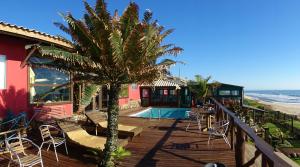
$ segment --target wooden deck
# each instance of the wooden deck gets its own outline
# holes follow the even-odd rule
[[[138,166],[142,167],[161,166],[165,167],[170,166],[174,167],[178,166],[182,167],[183,166],[196,167],[203,166],[207,163],[212,162],[219,162],[224,164],[229,167],[231,166],[235,166],[235,155],[225,143],[222,139],[213,140],[210,146],[207,145],[208,135],[205,133],[199,133],[196,126],[192,126],[188,132],[185,131],[186,121],[174,120],[152,120],[136,118],[121,117],[119,122],[130,125],[135,125],[145,127],[141,135],[134,138],[126,147],[126,149],[130,150],[132,154],[131,156],[123,160],[119,165],[121,167],[129,167]],[[74,146],[70,146],[69,149],[70,155],[66,156],[63,147],[58,150],[59,154],[59,161],[57,164],[53,150],[47,152],[45,147],[42,153],[44,163],[46,167],[59,166],[67,167],[96,166],[96,161],[87,154],[86,151]],[[8,161],[0,159],[0,166],[6,166]]]
[[[129,118],[125,120],[123,118],[120,122],[129,124],[143,126],[144,130],[141,135],[133,139],[126,148],[132,152],[132,156],[122,161],[120,166],[124,167],[133,166],[138,166],[142,167],[151,166],[161,166],[165,167],[168,166],[177,167],[187,166],[191,167],[193,166],[198,167],[210,162],[219,162],[224,164],[227,166],[235,166],[235,158],[234,152],[230,150],[229,146],[225,144],[224,140],[221,139],[213,140],[210,146],[207,145],[208,135],[205,133],[199,133],[196,124],[187,132],[185,131],[186,121],[174,120],[153,120]]]

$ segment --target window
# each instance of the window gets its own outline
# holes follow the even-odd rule
[[[148,98],[149,97],[149,93],[148,89],[142,89],[142,95],[145,99],[147,97]]]
[[[6,56],[2,55],[0,55],[0,89],[5,89],[6,87]]]
[[[128,87],[129,89],[128,84],[122,84],[121,86],[120,95],[119,93],[119,98],[125,98],[129,97],[129,91]]]
[[[30,83],[30,102],[33,103],[38,103],[36,102],[45,103],[50,103],[57,102],[70,101],[70,91],[71,93],[70,86],[70,78],[69,74],[65,73],[55,70],[43,68],[31,67],[30,69],[29,67]]]
[[[163,95],[167,96],[168,94],[168,90],[166,89],[163,90]]]
[[[231,95],[236,96],[240,95],[239,94],[239,91],[237,90],[232,90],[231,93]]]
[[[219,93],[219,95],[224,96],[226,96],[231,95],[231,91],[229,90],[220,90]]]
[[[173,89],[171,90],[170,91],[170,95],[176,95],[176,91]]]
[[[131,84],[131,88],[132,90],[136,90],[138,88],[137,84]]]
[[[185,88],[185,93],[186,97],[188,94],[188,90],[189,89]]]

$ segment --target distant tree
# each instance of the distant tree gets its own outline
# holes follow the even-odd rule
[[[119,16],[117,10],[112,17],[109,13],[103,0],[97,0],[95,8],[92,8],[88,3],[84,1],[86,12],[83,19],[75,19],[72,14],[62,15],[67,22],[67,26],[61,23],[54,23],[63,31],[71,35],[75,51],[71,53],[53,46],[46,46],[34,45],[29,48],[36,49],[41,57],[52,59],[54,61],[36,65],[70,72],[75,76],[73,80],[79,80],[87,82],[91,85],[109,84],[109,88],[108,92],[109,96],[108,109],[108,126],[107,141],[105,145],[104,156],[101,166],[114,166],[112,155],[117,149],[119,108],[118,103],[118,99],[121,89],[121,84],[128,83],[149,83],[158,78],[164,69],[164,65],[157,63],[157,59],[167,54],[172,55],[176,55],[182,51],[182,48],[174,46],[173,44],[162,44],[164,40],[174,30],[166,30],[155,21],[152,21],[152,13],[149,9],[145,12],[141,21],[139,19],[139,9],[136,3],[131,2],[124,12],[122,16]],[[94,86],[88,94],[93,94],[98,89]]]
[[[208,83],[211,78],[211,76],[209,76],[206,78],[205,78],[200,75],[195,75],[195,80],[192,80],[188,82],[188,86],[193,95],[196,101],[197,100],[201,100],[203,103],[208,93],[209,89],[209,85]]]

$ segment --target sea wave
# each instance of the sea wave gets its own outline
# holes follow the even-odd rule
[[[288,95],[284,94],[282,94],[279,92],[273,93],[275,92],[270,93],[262,92],[245,92],[245,95],[253,98],[257,100],[260,100],[268,102],[273,102],[290,103],[300,103],[300,96],[293,94]]]

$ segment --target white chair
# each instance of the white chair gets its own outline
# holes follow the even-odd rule
[[[199,130],[201,131],[201,124],[200,115],[198,113],[190,111],[186,111],[187,117],[187,118],[189,121],[188,125],[186,126],[186,130],[187,132],[189,128],[191,123],[195,121],[197,122]]]
[[[47,150],[48,151],[51,145],[53,145],[56,157],[56,160],[59,162],[57,153],[56,148],[57,147],[63,144],[65,145],[65,149],[67,156],[68,154],[68,152],[66,143],[65,134],[58,128],[54,126],[50,125],[42,125],[39,127],[43,142],[42,143],[40,147],[41,148],[42,148],[44,144],[49,144]],[[50,129],[54,129],[59,132],[62,133],[62,137],[53,137],[51,134]]]
[[[23,138],[19,136],[20,137],[15,137],[5,140],[6,146],[9,151],[10,155],[11,155],[11,159],[8,165],[9,167],[11,163],[12,162],[17,164],[21,167],[31,167],[35,165],[39,164],[43,167],[43,163],[41,153],[41,149],[34,143],[30,140],[26,138]],[[23,145],[24,142],[26,142],[37,149],[38,150],[37,154],[26,154]]]
[[[230,148],[231,146],[226,135],[229,125],[229,121],[225,120],[218,122],[215,123],[213,127],[208,129],[209,136],[208,143],[209,144],[210,144],[210,140],[212,136],[221,137],[223,138],[225,142],[229,145]]]

